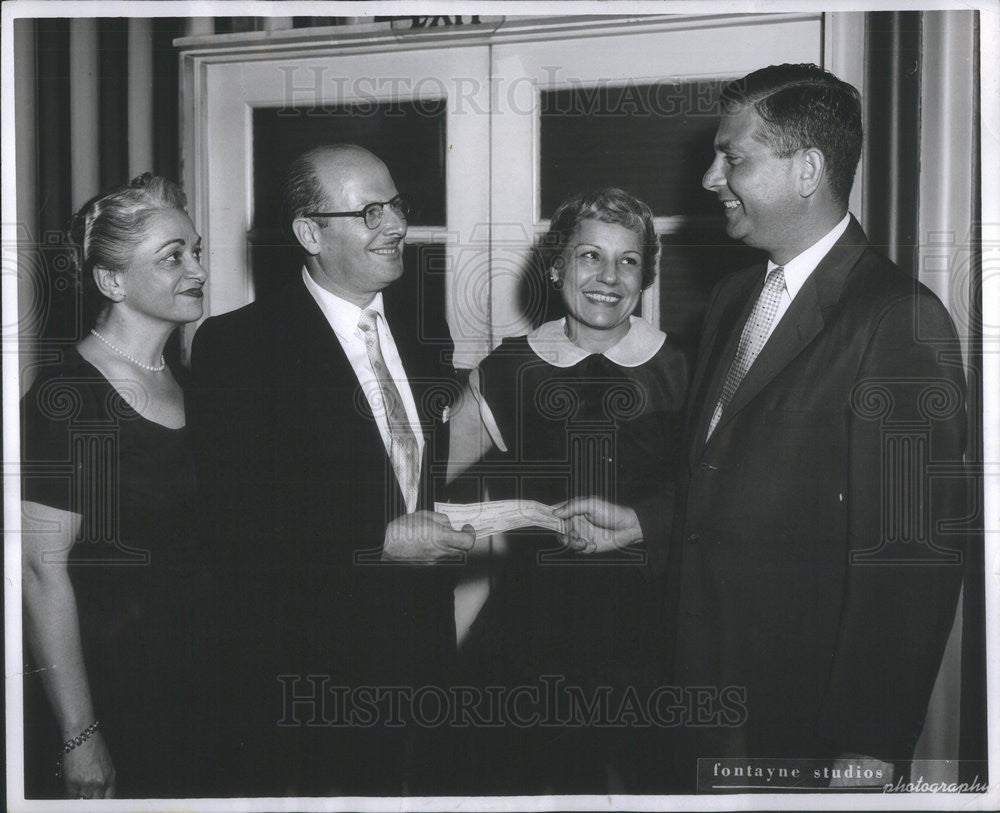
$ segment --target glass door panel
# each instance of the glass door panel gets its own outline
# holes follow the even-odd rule
[[[195,222],[205,239],[209,276],[206,316],[227,312],[271,291],[296,271],[299,263],[279,220],[280,179],[290,159],[312,145],[345,141],[365,145],[386,162],[400,191],[409,195],[417,206],[407,235],[407,281],[432,309],[445,312],[458,347],[457,362],[468,366],[487,351],[486,314],[457,303],[476,286],[465,279],[481,275],[489,245],[480,238],[489,219],[489,114],[488,45],[439,48],[409,48],[394,39],[361,48],[317,46],[308,54],[257,53],[203,65],[190,94],[204,122],[194,129],[190,149]]]
[[[716,214],[715,200],[701,191],[701,178],[712,157],[712,143],[717,121],[716,104],[723,80],[706,79],[698,81],[618,85],[599,85],[557,90],[540,90],[540,216],[547,220],[562,200],[583,187],[619,186],[649,204],[657,217]]]
[[[416,101],[392,101],[317,107],[259,107],[252,110],[253,146],[253,191],[251,225],[247,238],[255,296],[266,296],[299,273],[301,265],[298,248],[280,217],[281,181],[288,166],[296,156],[313,147],[333,143],[355,143],[383,157],[399,190],[410,198],[415,208],[411,211],[408,249],[424,226],[445,229],[447,222],[445,163],[447,144],[447,103],[445,99],[423,99]],[[420,276],[420,268],[407,265],[406,277]],[[416,257],[416,251],[406,251],[404,260]],[[444,288],[437,311],[444,311]]]
[[[707,295],[716,280],[756,255],[726,238],[717,200],[701,188],[701,177],[711,161],[716,118],[715,103],[722,83],[770,63],[823,61],[823,34],[821,14],[758,18],[751,24],[743,17],[657,22],[539,42],[503,43],[493,48],[494,117],[491,123],[493,151],[492,218],[516,236],[519,228],[524,240],[493,241],[492,315],[493,341],[525,331],[557,308],[524,306],[553,297],[543,293],[528,299],[520,292],[545,290],[544,278],[528,279],[544,271],[531,263],[531,242],[544,230],[555,207],[570,193],[605,186],[620,186],[652,206],[663,246],[658,281],[643,295],[642,314],[686,345],[695,341]],[[517,166],[517,174],[502,170]]]
[[[443,227],[447,224],[445,171],[447,144],[447,100],[442,97],[416,100],[390,100],[379,103],[359,103],[319,107],[258,107],[253,109],[254,183],[253,225],[255,229],[277,225],[281,173],[294,158],[311,147],[332,143],[355,143],[372,151],[386,162],[400,191],[409,194],[415,206],[410,218],[411,225]]]

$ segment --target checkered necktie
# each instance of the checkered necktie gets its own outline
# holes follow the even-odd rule
[[[736,354],[727,374],[722,392],[716,405],[706,437],[706,442],[710,438],[724,411],[750,368],[766,342],[778,309],[781,295],[785,287],[783,267],[777,266],[768,275],[760,295],[743,329]]]
[[[369,309],[362,312],[359,322],[359,328],[363,332],[367,353],[374,373],[379,384],[381,404],[388,426],[390,437],[389,457],[409,511],[415,510],[418,495],[420,467],[419,447],[398,389],[389,372],[381,352],[377,327],[378,311]],[[372,404],[376,409],[380,405]]]

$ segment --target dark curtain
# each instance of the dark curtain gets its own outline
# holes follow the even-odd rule
[[[73,343],[81,337],[80,299],[61,246],[62,232],[72,215],[71,182],[71,158],[72,152],[70,110],[69,19],[37,19],[35,28],[37,71],[37,165],[33,167],[38,191],[39,266],[45,273],[46,317],[39,336],[45,346]],[[98,19],[99,153],[100,192],[129,180],[127,85],[127,21],[124,17]],[[178,53],[171,41],[183,33],[184,19],[178,18],[153,19],[153,34],[154,164],[147,170],[180,181]]]
[[[866,14],[866,38],[864,188],[865,228],[873,244],[912,276],[917,274],[920,153],[920,94],[923,14],[915,11],[875,12]],[[970,426],[967,458],[971,483],[969,540],[963,596],[959,782],[988,781],[986,771],[985,586],[983,531],[982,387],[980,372],[982,365],[981,252],[977,252],[970,288],[969,383],[968,397]],[[982,220],[978,212],[979,190],[977,183],[973,196],[973,223]],[[972,75],[979,76],[978,57]],[[972,131],[978,134],[978,121]]]
[[[913,275],[916,268],[915,252],[918,222],[921,16],[919,12],[873,12],[866,15],[866,66],[864,104],[864,119],[867,128],[864,152],[864,196],[865,228],[871,242],[902,269]]]

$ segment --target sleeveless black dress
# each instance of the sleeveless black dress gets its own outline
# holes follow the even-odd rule
[[[82,515],[81,533],[66,554],[78,610],[84,658],[94,707],[117,772],[117,794],[125,797],[194,796],[210,792],[218,757],[213,743],[218,732],[213,713],[221,686],[214,672],[216,594],[196,520],[194,465],[187,428],[171,429],[143,418],[92,365],[71,348],[61,363],[45,368],[22,400],[22,499]],[[61,795],[63,788],[51,776],[61,739],[43,692],[37,664],[28,664],[25,681],[26,795]],[[25,658],[32,659],[25,641]]]

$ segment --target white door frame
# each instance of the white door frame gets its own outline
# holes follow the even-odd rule
[[[209,279],[206,317],[241,306],[253,298],[246,237],[252,219],[252,109],[257,106],[439,97],[446,94],[449,150],[446,173],[448,222],[438,229],[411,228],[412,238],[445,244],[448,271],[447,312],[461,366],[471,366],[501,338],[525,328],[513,309],[511,290],[518,280],[508,272],[528,248],[511,239],[512,230],[527,241],[546,225],[537,214],[538,165],[537,126],[523,116],[511,115],[511,101],[526,92],[535,103],[546,65],[563,64],[566,75],[609,82],[662,76],[663,47],[676,57],[669,78],[739,76],[770,61],[818,61],[862,90],[864,14],[815,12],[787,14],[596,16],[552,18],[509,18],[483,24],[411,31],[373,24],[180,38],[182,167],[194,224],[205,240]],[[349,80],[351,59],[364,55],[364,75],[376,81],[365,88]],[[656,319],[657,290],[651,289],[644,300],[644,313]],[[613,42],[616,48],[593,50],[598,40]],[[195,325],[185,329],[184,348],[188,349]]]

